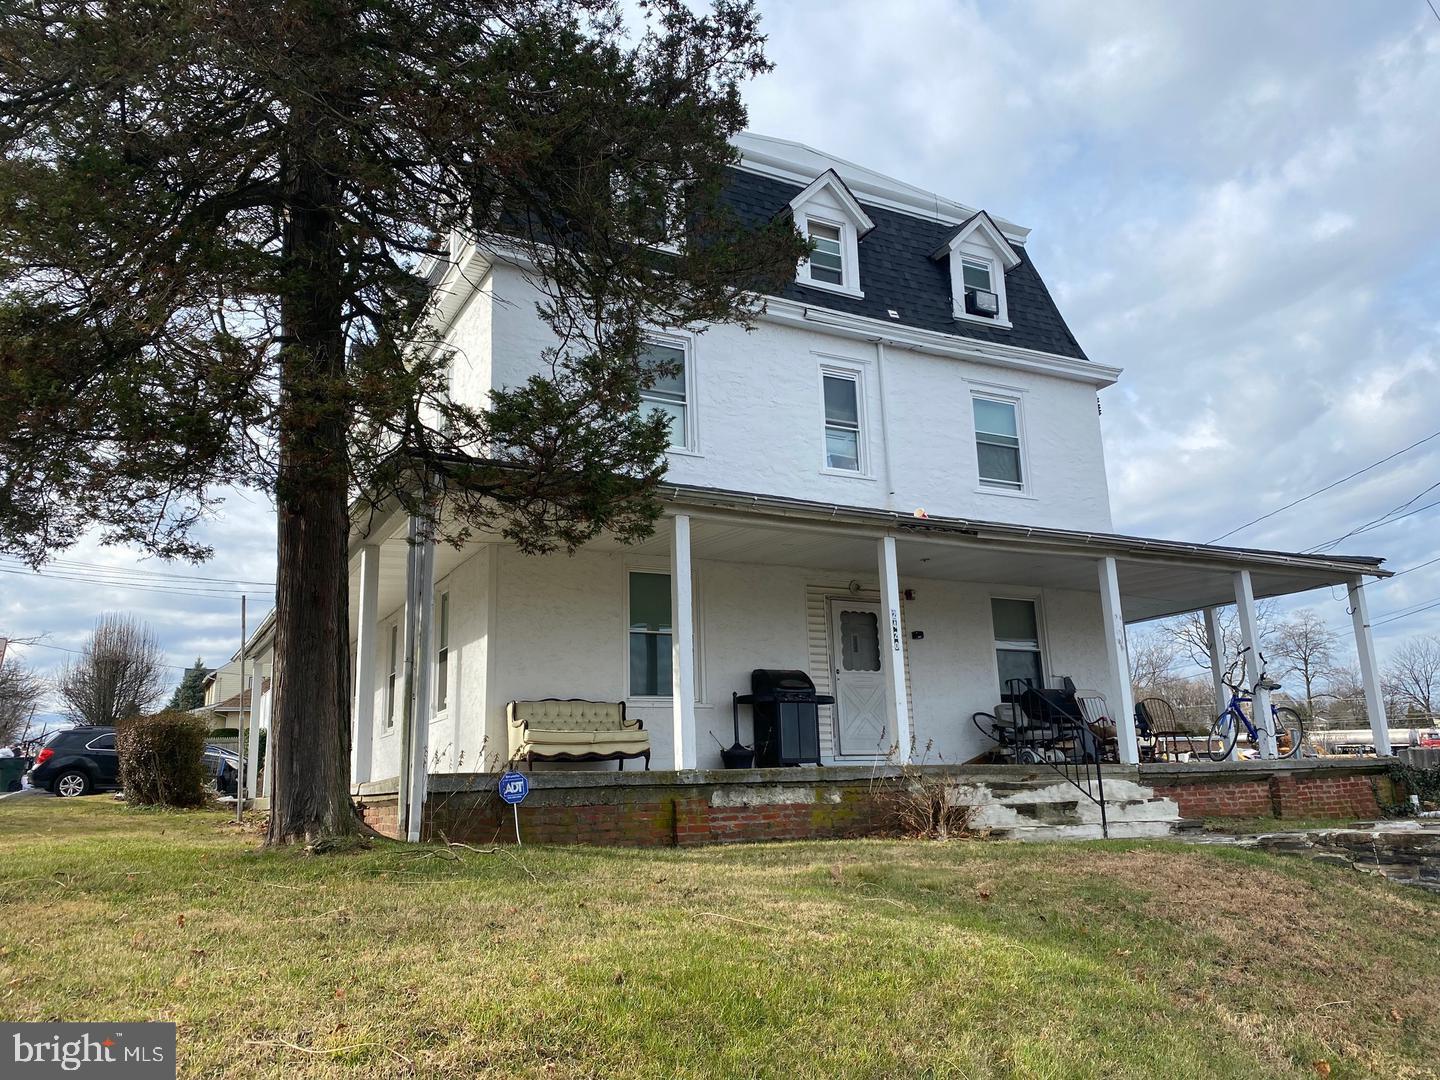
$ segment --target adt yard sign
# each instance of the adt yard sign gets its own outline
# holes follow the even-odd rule
[[[499,794],[502,800],[508,804],[515,805],[523,801],[527,795],[529,787],[528,780],[524,774],[512,771],[504,773],[499,780]]]

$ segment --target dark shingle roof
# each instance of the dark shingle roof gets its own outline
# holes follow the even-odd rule
[[[949,268],[945,260],[931,260],[930,255],[953,235],[957,227],[862,203],[877,227],[859,242],[860,282],[864,298],[854,298],[792,282],[779,291],[784,298],[842,312],[993,343],[1010,345],[1080,359],[1086,358],[1021,244],[1013,245],[1023,261],[1006,275],[1007,306],[1012,328],[991,327],[953,318]],[[783,211],[803,187],[736,168],[725,199],[744,223],[759,226]],[[898,320],[889,318],[888,309],[897,310]]]

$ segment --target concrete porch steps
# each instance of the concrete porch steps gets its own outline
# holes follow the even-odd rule
[[[1100,807],[1073,785],[1057,776],[1006,784],[979,784],[964,796],[976,809],[971,819],[971,828],[986,831],[991,838],[1036,841],[1101,838],[1102,834]],[[1106,810],[1110,838],[1151,838],[1171,836],[1182,820],[1175,800],[1155,796],[1153,790],[1134,781],[1116,777],[1105,782]]]

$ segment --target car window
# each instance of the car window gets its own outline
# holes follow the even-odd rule
[[[115,734],[111,732],[96,737],[90,740],[86,745],[88,749],[95,750],[104,750],[111,751],[115,750]]]

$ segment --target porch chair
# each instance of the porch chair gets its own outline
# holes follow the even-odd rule
[[[1150,697],[1137,702],[1135,708],[1135,719],[1137,734],[1141,740],[1148,740],[1149,746],[1142,746],[1142,760],[1178,762],[1208,756],[1211,742],[1210,735],[1212,720],[1207,718],[1183,718],[1168,700],[1158,697]]]

